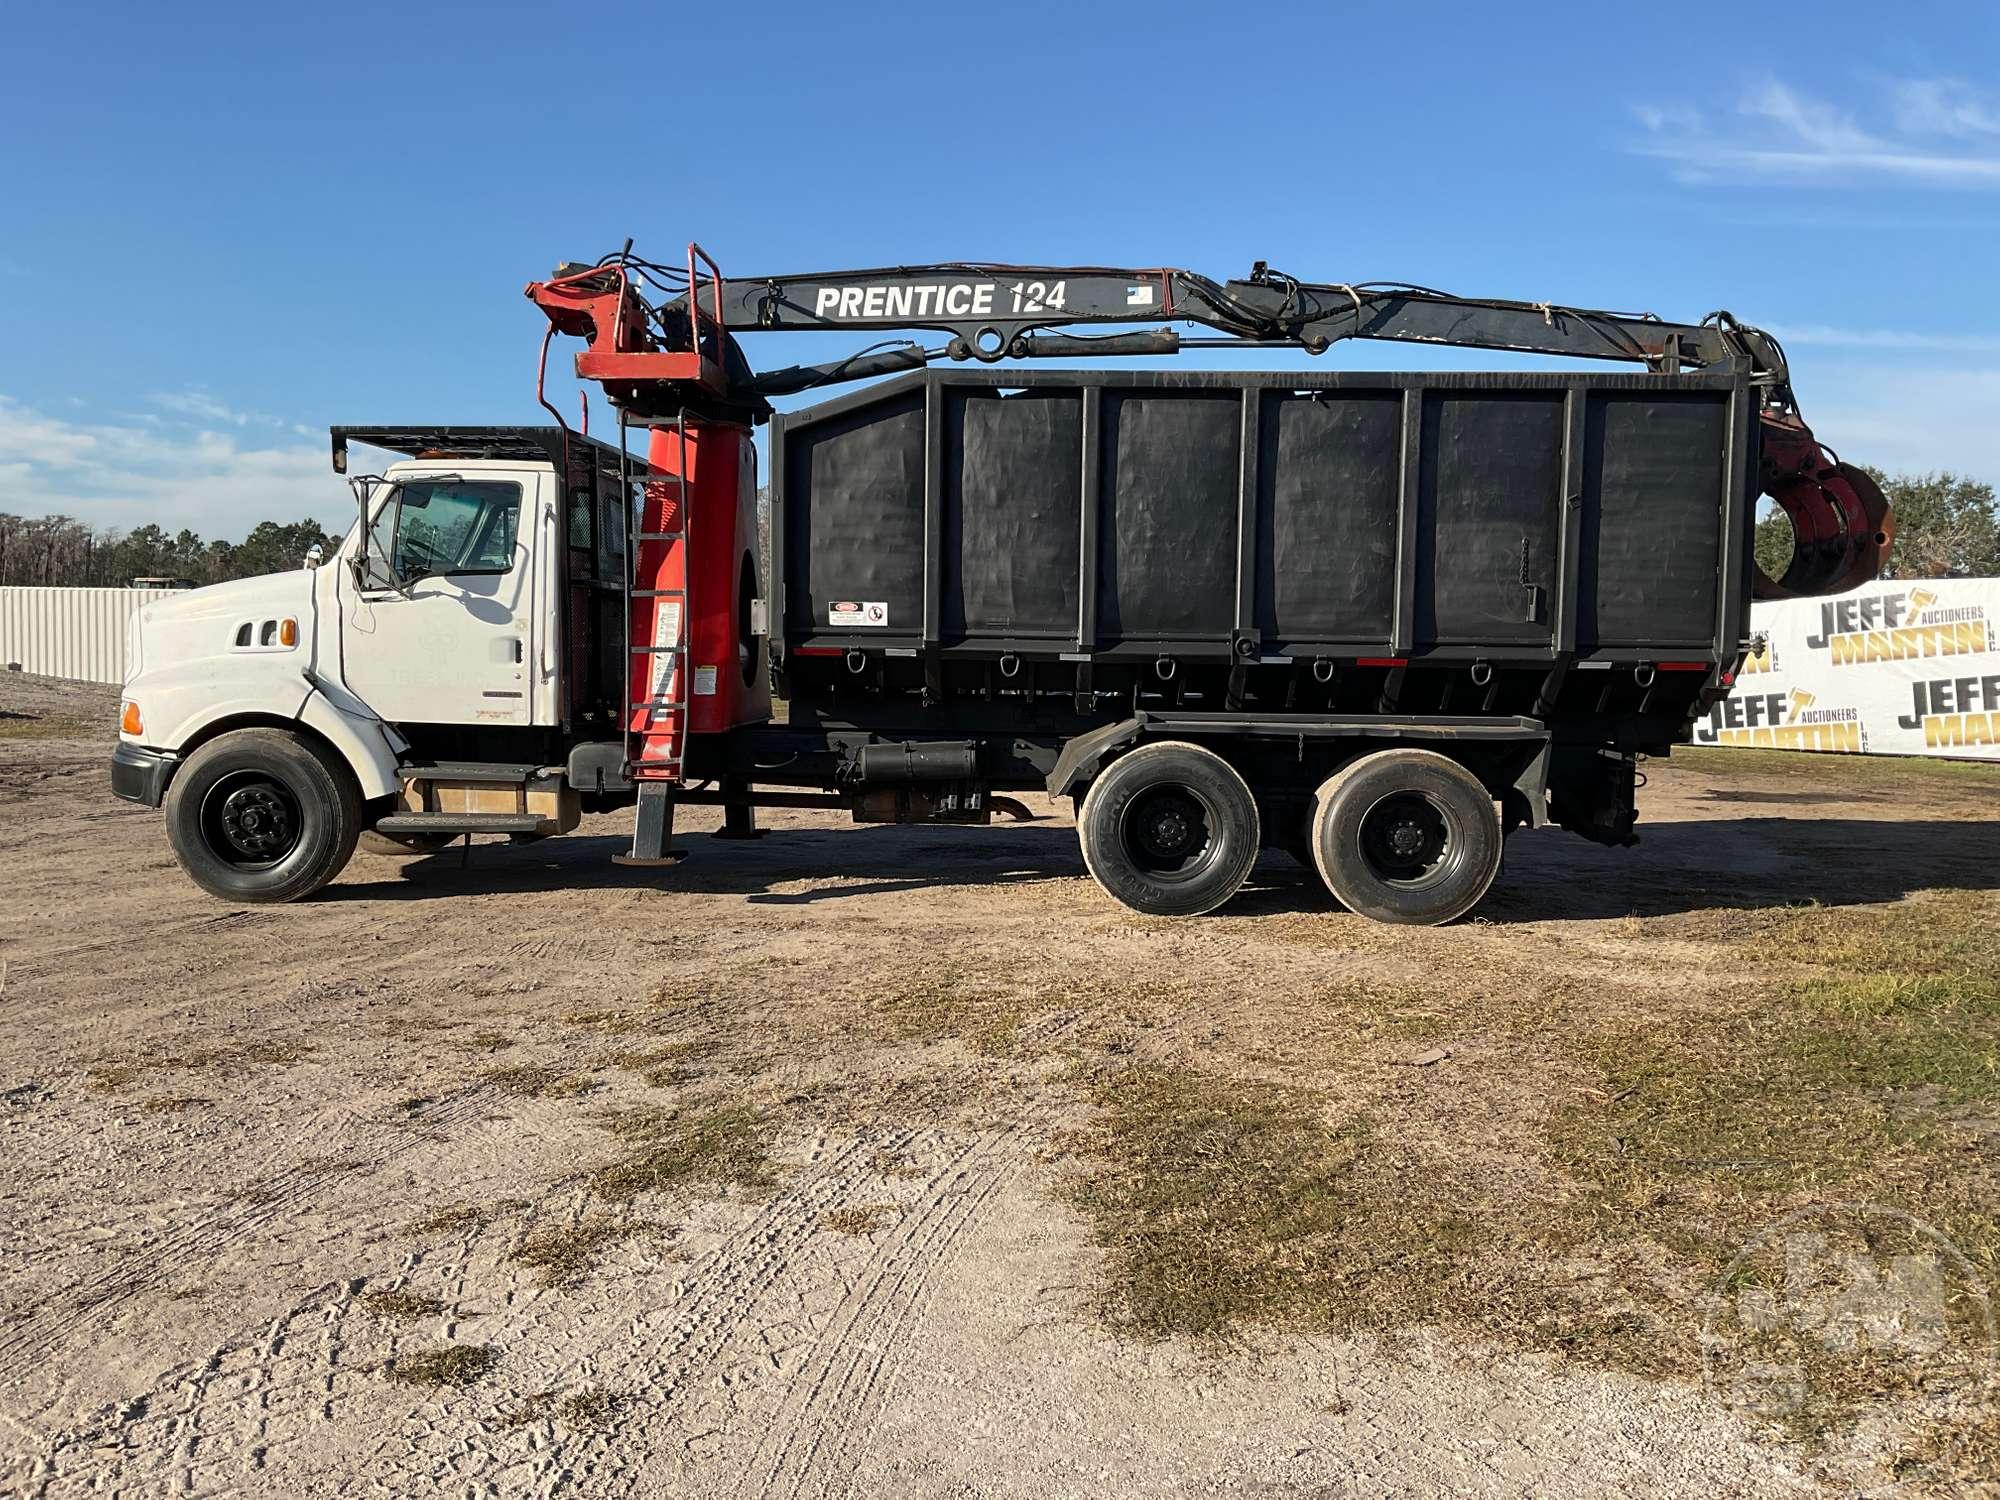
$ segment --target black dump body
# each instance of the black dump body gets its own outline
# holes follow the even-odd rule
[[[1030,784],[1049,770],[1050,744],[1137,713],[1234,716],[1263,725],[1373,717],[1544,727],[1561,753],[1626,755],[1683,740],[1746,637],[1755,432],[1753,393],[1730,375],[995,372],[972,369],[921,373],[773,420],[772,430],[773,648],[793,724],[891,737],[977,738],[994,783]]]

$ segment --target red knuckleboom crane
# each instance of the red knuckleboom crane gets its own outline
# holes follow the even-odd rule
[[[708,668],[691,678],[689,663],[733,660],[751,590],[742,583],[744,537],[755,537],[752,425],[770,414],[769,398],[923,367],[933,361],[1167,355],[1198,348],[1286,348],[1320,354],[1340,339],[1361,338],[1631,362],[1663,374],[1724,370],[1744,375],[1757,394],[1759,487],[1792,521],[1795,553],[1780,578],[1755,577],[1755,597],[1777,598],[1835,593],[1876,577],[1893,535],[1893,515],[1877,484],[1819,443],[1799,412],[1780,341],[1722,311],[1693,323],[1551,303],[1464,297],[1403,283],[1309,283],[1257,263],[1245,279],[1219,282],[1183,269],[949,263],[730,278],[695,244],[675,266],[642,259],[627,245],[591,265],[569,264],[525,289],[556,332],[586,340],[575,373],[602,386],[625,424],[650,427],[644,506],[635,531],[628,612],[630,769],[634,781],[678,782],[687,738],[766,718],[769,688],[753,676]],[[894,334],[836,361],[756,373],[742,356],[737,334],[811,331]],[[944,339],[931,347],[899,335],[932,330]],[[1212,331],[1185,337],[1174,323]]]

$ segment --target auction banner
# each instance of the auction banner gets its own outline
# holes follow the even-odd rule
[[[2000,578],[1882,581],[1833,597],[1755,603],[1751,631],[1759,644],[1742,664],[1731,694],[1695,726],[1694,743],[1872,754],[1905,754],[2000,760]]]

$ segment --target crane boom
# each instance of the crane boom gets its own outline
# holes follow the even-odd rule
[[[1193,348],[1292,348],[1318,355],[1341,339],[1357,338],[1637,363],[1653,371],[1724,370],[1740,374],[1758,395],[1761,487],[1791,519],[1797,546],[1783,578],[1756,580],[1760,598],[1836,592],[1877,576],[1894,528],[1887,501],[1867,473],[1840,461],[1817,441],[1799,413],[1779,340],[1720,311],[1695,323],[1553,303],[1465,297],[1404,283],[1311,283],[1257,263],[1246,278],[1220,281],[1173,267],[1029,266],[970,261],[730,278],[692,244],[683,266],[637,258],[627,247],[593,264],[569,264],[526,290],[558,331],[589,340],[576,373],[602,382],[614,403],[641,416],[698,411],[755,420],[769,413],[769,398],[952,360],[1169,355]],[[911,329],[946,335],[937,348],[893,337],[835,361],[756,373],[744,359],[735,335],[768,332],[900,333]],[[1139,331],[1083,334],[1058,330],[1155,324]],[[1214,329],[1214,337],[1183,337],[1174,322]]]
[[[1298,347],[1316,355],[1343,338],[1368,338],[1638,362],[1661,369],[1712,366],[1740,356],[1751,362],[1753,380],[1783,385],[1785,362],[1774,341],[1720,313],[1698,325],[1669,323],[1651,314],[1625,314],[1546,303],[1465,298],[1402,283],[1307,284],[1259,264],[1247,279],[1219,283],[1181,269],[1134,270],[947,263],[849,272],[724,280],[721,285],[723,323],[732,332],[925,327],[951,333],[950,357],[992,359],[1033,355],[1038,346],[1014,342],[1041,330],[1070,325],[1144,323],[1166,318],[1207,325],[1237,342]]]

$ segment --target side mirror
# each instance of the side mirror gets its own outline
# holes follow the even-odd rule
[[[371,555],[364,543],[351,560],[351,567],[355,583],[359,590],[366,592],[403,591],[403,581],[395,575],[388,561]]]
[[[314,543],[307,549],[301,566],[307,570],[313,570],[321,566],[324,560],[324,554],[323,547],[318,543]]]
[[[380,475],[362,475],[349,478],[348,483],[356,498],[359,515],[357,546],[349,562],[356,589],[365,592],[398,589],[401,582],[395,577],[391,560],[372,556],[370,547],[375,494],[385,482]],[[384,506],[400,507],[399,494]],[[395,529],[393,523],[389,533],[393,537]]]

